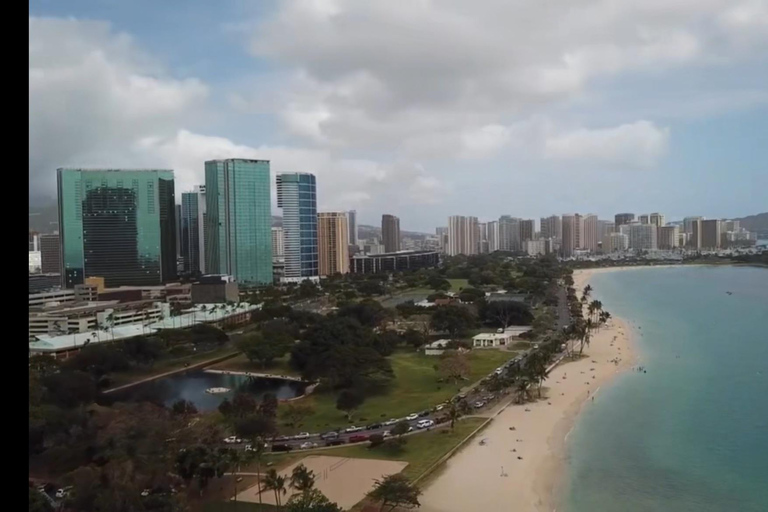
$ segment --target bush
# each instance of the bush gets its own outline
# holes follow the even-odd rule
[[[377,434],[372,434],[369,439],[370,444],[370,448],[374,448],[384,444],[384,439],[383,434]]]

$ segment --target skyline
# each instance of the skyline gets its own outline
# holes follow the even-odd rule
[[[490,1],[473,4],[470,10],[459,3],[413,3],[403,10],[388,3],[339,1],[243,3],[165,2],[160,5],[142,0],[123,5],[86,0],[55,2],[33,0],[30,5],[30,157],[30,197],[37,205],[54,199],[56,167],[174,168],[180,193],[202,183],[205,160],[235,158],[271,160],[274,173],[309,172],[318,176],[319,211],[358,210],[359,224],[376,225],[382,212],[401,217],[405,229],[429,233],[453,214],[493,218],[504,213],[530,219],[570,211],[592,212],[605,219],[621,211],[662,211],[671,219],[700,214],[724,219],[763,212],[768,184],[768,114],[768,56],[761,51],[768,39],[768,5],[763,1],[677,0],[616,5],[609,11],[599,2],[583,2],[565,17],[540,5]]]

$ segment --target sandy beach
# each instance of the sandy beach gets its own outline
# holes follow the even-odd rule
[[[464,512],[468,510],[481,510],[489,512],[512,510],[524,512],[550,512],[556,509],[558,490],[565,464],[565,444],[580,410],[600,401],[600,391],[614,376],[636,364],[631,344],[632,332],[628,323],[614,316],[605,327],[593,333],[590,346],[584,349],[585,358],[575,361],[567,361],[554,368],[544,386],[544,399],[522,405],[512,404],[502,409],[485,430],[454,456],[424,490],[421,500],[423,512]],[[580,270],[573,273],[578,296],[595,271],[614,271],[619,269]],[[603,305],[610,312],[610,304]]]

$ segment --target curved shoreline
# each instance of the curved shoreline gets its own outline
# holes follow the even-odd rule
[[[562,502],[567,464],[567,447],[568,437],[580,413],[593,402],[593,398],[618,375],[636,364],[631,338],[633,330],[626,320],[613,316],[607,325],[594,332],[590,346],[583,351],[586,357],[573,361],[565,361],[552,369],[544,388],[546,397],[536,402],[506,407],[485,429],[486,446],[470,443],[449,460],[440,475],[425,489],[422,499],[422,512],[461,512],[468,510],[500,511],[509,509],[544,512],[552,512]],[[575,288],[580,291],[589,282],[593,268],[574,272]]]

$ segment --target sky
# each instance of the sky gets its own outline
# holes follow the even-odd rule
[[[360,223],[379,225],[383,212],[399,216],[403,230],[432,231],[451,215],[472,215],[487,221],[506,215],[528,218],[575,212],[610,218],[617,212],[663,212],[671,221],[685,216],[738,217],[768,210],[768,0],[286,0],[30,0],[29,74],[30,202],[54,201],[57,167],[168,168],[175,170],[177,195],[204,181],[204,160],[219,158],[270,159],[272,172],[310,172],[317,175],[319,211],[357,209]]]

